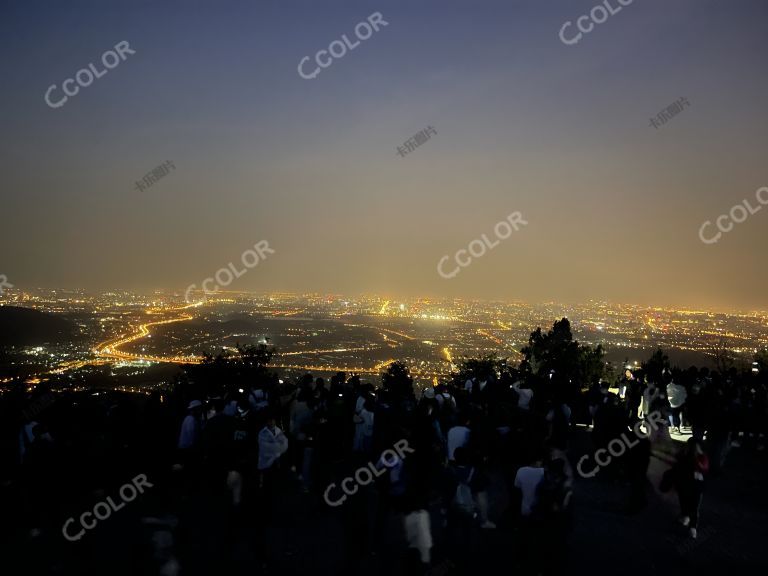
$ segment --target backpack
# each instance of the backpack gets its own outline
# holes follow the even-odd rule
[[[453,404],[453,396],[444,392],[441,394],[443,398],[443,402],[439,406],[439,419],[441,424],[447,429],[454,425],[456,420],[456,410]]]

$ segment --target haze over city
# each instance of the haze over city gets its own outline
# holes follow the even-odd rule
[[[385,294],[395,297],[438,296],[579,303],[594,298],[626,303],[742,309],[768,309],[765,260],[768,209],[756,214],[711,245],[699,240],[701,223],[718,217],[768,183],[764,59],[768,44],[763,28],[768,9],[762,2],[635,1],[570,47],[557,38],[562,25],[592,7],[588,2],[370,2],[234,2],[172,1],[135,7],[135,2],[5,2],[0,28],[1,72],[6,80],[0,117],[4,126],[0,162],[4,221],[0,227],[0,270],[14,286],[99,290],[179,290],[206,277],[264,238],[277,252],[230,287],[238,290]],[[454,254],[516,210],[530,223],[451,280],[437,274],[438,259]],[[299,76],[296,65],[344,34],[354,37],[354,26],[378,9],[388,24],[310,81]],[[45,105],[45,90],[56,83],[55,99],[62,98],[61,82],[94,61],[122,40],[135,52],[57,110]],[[137,190],[135,180],[168,160],[176,169],[149,189]],[[648,119],[682,97],[690,104],[666,125],[653,129]],[[402,158],[395,148],[428,125],[436,130],[427,143]]]

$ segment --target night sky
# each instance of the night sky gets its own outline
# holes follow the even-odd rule
[[[768,310],[768,205],[710,245],[699,240],[701,223],[725,213],[768,183],[768,3],[763,0],[636,0],[570,46],[557,37],[563,24],[589,12],[598,0],[227,1],[0,0],[0,200],[0,270],[16,288],[151,289],[179,290],[216,272],[262,239],[276,251],[229,287],[234,290],[317,292],[575,302],[596,299],[644,304]],[[529,224],[450,279],[439,277],[437,264],[517,210]],[[298,76],[298,62],[326,48],[376,11],[388,24],[309,81]],[[123,40],[136,52],[55,110],[45,103],[45,92],[92,62],[101,69],[101,55]],[[167,160],[176,168],[145,191],[137,190],[135,182]],[[662,126],[651,127],[650,119],[682,97],[691,104]],[[437,134],[402,158],[396,148],[429,125]]]

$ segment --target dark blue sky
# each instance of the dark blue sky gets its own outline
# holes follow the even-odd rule
[[[0,2],[1,152],[0,271],[17,287],[180,289],[210,275],[264,238],[277,252],[236,282],[231,289],[311,291],[574,301],[597,298],[628,302],[768,309],[766,258],[768,206],[709,246],[699,240],[699,228],[768,184],[768,66],[768,2],[760,0],[636,0],[569,47],[557,37],[562,24],[590,11],[597,0],[241,1],[4,1]],[[513,211],[521,211],[530,224],[448,281],[436,274],[437,260],[465,247]],[[376,11],[389,24],[310,81],[298,77],[298,61],[326,47]],[[47,87],[69,78],[123,40],[137,52],[55,110],[43,101]],[[134,183],[167,159],[177,168],[146,191],[137,191]],[[683,96],[691,105],[659,129],[649,126],[650,118]],[[395,148],[430,124],[438,134],[402,159]]]

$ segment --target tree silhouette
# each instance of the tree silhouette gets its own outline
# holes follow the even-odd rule
[[[662,349],[658,348],[647,361],[641,363],[641,367],[650,381],[661,385],[663,370],[670,370],[670,364],[668,356],[664,353]]]
[[[554,322],[552,329],[544,334],[540,327],[531,333],[528,345],[521,350],[524,357],[519,367],[523,373],[547,380],[551,378],[561,386],[565,386],[569,389],[559,391],[569,395],[575,393],[582,384],[589,384],[600,379],[605,369],[604,359],[605,352],[601,344],[594,348],[587,345],[581,345],[573,339],[570,323],[566,317]]]
[[[403,362],[398,361],[389,365],[382,375],[382,385],[394,398],[403,399],[413,395],[413,380],[410,375],[408,368]]]
[[[459,370],[455,377],[461,384],[472,378],[476,378],[480,381],[487,380],[493,374],[500,374],[507,368],[506,359],[500,359],[494,354],[489,354],[478,359],[468,358],[462,361],[459,366]]]
[[[579,353],[579,376],[580,384],[587,385],[597,382],[602,378],[609,374],[604,360],[605,352],[603,345],[599,344],[594,348],[587,346],[580,346]]]
[[[270,384],[277,376],[268,370],[268,366],[277,350],[267,344],[247,345],[243,346],[239,342],[235,345],[237,352],[232,352],[222,349],[216,355],[204,350],[201,364],[188,367],[191,380],[199,383],[207,390],[215,390],[225,384],[232,386],[238,386]]]

